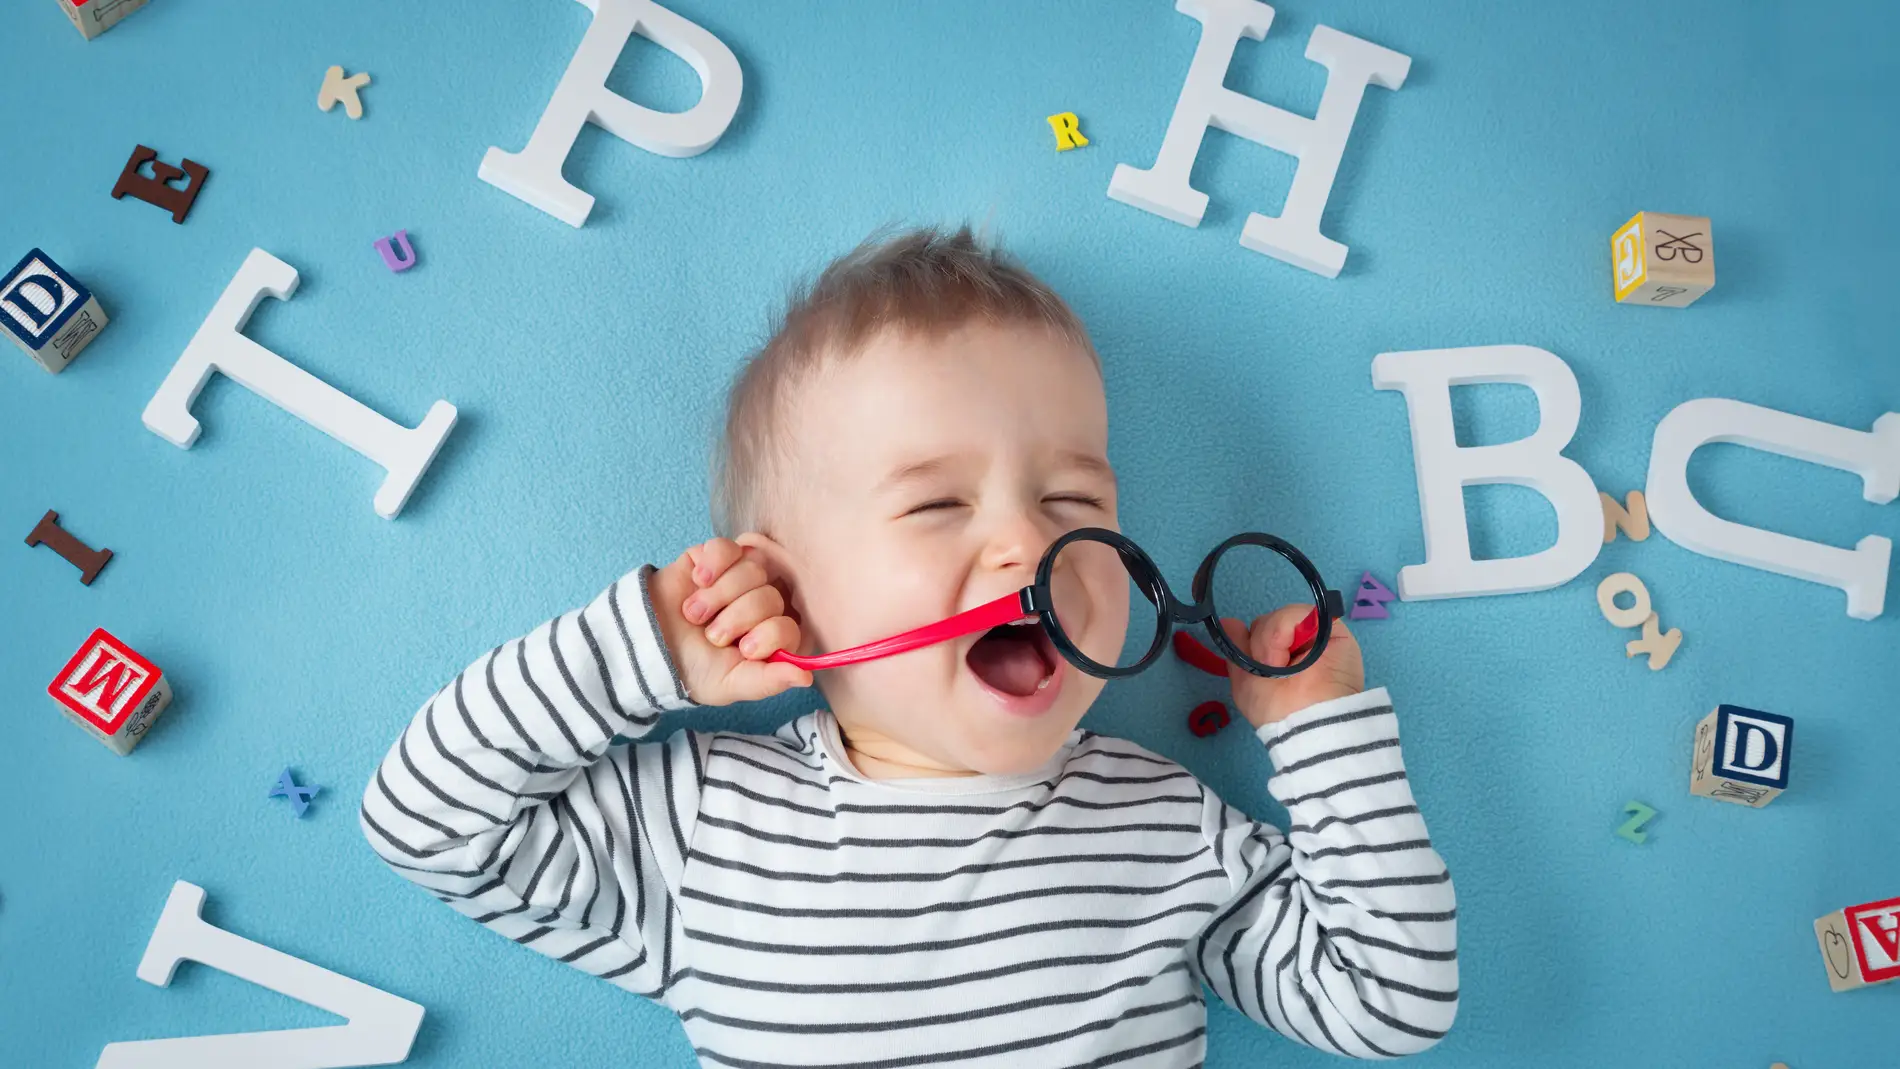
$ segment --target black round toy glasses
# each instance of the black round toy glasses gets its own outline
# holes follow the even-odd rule
[[[1163,654],[1176,628],[1202,627],[1210,645],[1222,658],[1257,676],[1280,677],[1296,674],[1319,661],[1329,641],[1333,622],[1344,614],[1341,593],[1328,588],[1312,561],[1289,542],[1267,533],[1243,532],[1227,538],[1203,559],[1190,586],[1191,602],[1178,599],[1147,552],[1123,534],[1103,528],[1085,527],[1064,533],[1050,545],[1039,561],[1034,582],[1017,591],[948,618],[894,636],[833,653],[805,656],[779,650],[769,658],[812,670],[832,668],[885,657],[1008,624],[1040,623],[1055,650],[1078,670],[1104,679],[1131,676],[1151,666]],[[1057,563],[1106,550],[1113,550],[1133,587],[1154,611],[1154,633],[1146,648],[1106,665],[1082,650],[1065,627],[1052,589]],[[1296,627],[1290,648],[1291,664],[1278,668],[1255,659],[1231,640],[1221,625],[1223,600],[1252,561],[1258,561],[1256,550],[1268,550],[1296,572],[1313,607]],[[1229,603],[1226,613],[1249,623],[1249,612],[1279,607],[1274,605]],[[1141,607],[1131,600],[1131,626],[1138,626]]]

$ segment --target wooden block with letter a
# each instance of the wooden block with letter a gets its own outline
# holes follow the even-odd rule
[[[1843,908],[1815,921],[1814,927],[1827,968],[1830,990],[1839,992],[1900,979],[1900,897]]]
[[[147,0],[58,0],[59,5],[83,36],[89,40],[106,31],[126,16],[146,4]]]
[[[173,698],[170,684],[159,669],[133,649],[102,628],[93,632],[47,689],[65,713],[119,755],[128,755]]]
[[[1612,236],[1614,297],[1618,302],[1661,307],[1686,307],[1715,285],[1715,264],[1709,218],[1640,211]]]

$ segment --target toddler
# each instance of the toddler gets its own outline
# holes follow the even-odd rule
[[[1234,701],[1278,770],[1267,786],[1292,819],[1284,832],[1232,809],[1173,760],[1076,726],[1104,685],[1057,655],[1040,628],[1007,626],[817,675],[826,707],[765,736],[687,730],[644,742],[666,711],[753,701],[814,683],[813,674],[770,655],[840,650],[940,620],[1028,585],[1052,540],[1077,527],[1116,528],[1117,499],[1099,360],[1080,321],[1052,290],[965,230],[910,232],[859,247],[801,292],[731,387],[715,492],[719,537],[616,581],[591,602],[485,654],[425,703],[368,785],[360,819],[370,843],[393,868],[482,925],[675,1011],[703,1065],[766,1069],[797,1066],[1200,1066],[1206,1054],[1203,984],[1238,1011],[1292,1039],[1326,1051],[1372,1059],[1425,1050],[1446,1033],[1457,1006],[1454,891],[1409,790],[1387,692],[1364,690],[1358,646],[1339,624],[1315,666],[1286,678],[1231,671]],[[1129,622],[1126,576],[1075,574],[1058,593],[1065,632],[1084,650],[1120,650]],[[1262,663],[1285,667],[1306,605],[1223,625],[1237,644]]]

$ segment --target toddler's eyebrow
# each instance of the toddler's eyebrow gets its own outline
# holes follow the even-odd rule
[[[1117,476],[1111,464],[1103,457],[1097,454],[1077,451],[1064,451],[1059,455],[1064,466],[1079,469],[1105,478],[1112,484],[1118,484]]]
[[[882,493],[941,474],[959,458],[951,453],[905,464],[896,468],[877,485],[876,491]],[[1084,451],[1064,450],[1057,455],[1059,469],[1075,469],[1104,478],[1112,485],[1118,485],[1116,474],[1111,464],[1099,454]]]
[[[888,491],[938,474],[948,467],[952,458],[948,454],[935,457],[899,466],[881,480],[875,489],[879,492]]]

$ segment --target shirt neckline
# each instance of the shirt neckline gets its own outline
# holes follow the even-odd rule
[[[1017,791],[1053,780],[1080,741],[1082,732],[1076,728],[1048,762],[1034,771],[1015,775],[991,775],[874,779],[865,776],[850,762],[835,715],[828,708],[815,712],[817,745],[823,758],[836,775],[864,786],[904,793],[969,796]]]

